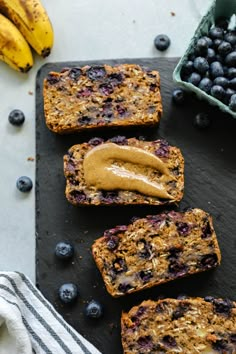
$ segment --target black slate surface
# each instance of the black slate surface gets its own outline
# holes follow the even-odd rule
[[[222,113],[216,109],[190,96],[183,107],[175,107],[170,100],[173,87],[172,72],[178,59],[151,59],[110,60],[102,61],[111,64],[126,62],[134,62],[160,71],[164,113],[159,128],[125,130],[120,129],[64,136],[55,135],[47,129],[44,122],[42,88],[43,79],[50,70],[59,70],[65,66],[92,64],[99,62],[55,63],[47,64],[38,71],[36,87],[36,135],[37,147],[36,200],[37,284],[42,292],[71,325],[101,350],[103,354],[121,354],[120,329],[120,316],[122,310],[128,310],[145,299],[155,299],[162,294],[173,297],[183,293],[193,296],[204,296],[209,295],[236,299],[236,218],[235,214],[236,200],[236,187],[235,183],[236,169],[236,120]],[[106,291],[100,275],[91,256],[90,249],[94,239],[98,238],[105,230],[118,224],[127,224],[133,215],[142,216],[158,212],[158,207],[99,207],[77,208],[69,204],[64,195],[65,183],[62,160],[63,155],[71,145],[85,141],[94,135],[108,138],[118,134],[130,136],[145,136],[149,140],[161,137],[166,139],[172,144],[180,147],[185,158],[185,195],[178,208],[182,209],[189,206],[202,208],[212,214],[222,254],[222,265],[215,270],[196,275],[114,300]],[[76,304],[72,306],[63,306],[57,298],[57,288],[65,282],[74,282],[79,286],[80,296]],[[62,240],[69,240],[74,244],[76,251],[73,261],[65,264],[55,259],[54,250],[56,243]],[[100,300],[104,307],[104,317],[98,321],[86,319],[83,313],[85,303],[92,299]],[[207,111],[212,119],[212,125],[208,130],[200,131],[193,126],[193,117],[200,111]]]

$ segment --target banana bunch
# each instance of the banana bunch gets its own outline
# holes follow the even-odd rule
[[[39,0],[0,0],[0,60],[2,60],[18,71],[25,72],[29,71],[33,64],[33,59],[30,46],[40,55],[43,57],[49,56],[53,43],[53,29],[49,18],[44,8]]]

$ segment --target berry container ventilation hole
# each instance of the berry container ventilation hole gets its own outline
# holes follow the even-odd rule
[[[188,92],[194,92],[198,98],[208,101],[212,105],[217,106],[222,111],[228,113],[236,119],[236,112],[232,111],[228,106],[219,100],[206,93],[197,87],[192,84],[182,80],[181,77],[181,70],[184,63],[188,60],[188,56],[193,52],[195,46],[198,39],[203,36],[208,34],[210,28],[215,25],[215,20],[220,17],[225,17],[230,18],[236,14],[236,0],[213,0],[213,1],[206,14],[202,18],[196,30],[184,55],[182,56],[173,73],[173,79],[176,84],[184,89]]]

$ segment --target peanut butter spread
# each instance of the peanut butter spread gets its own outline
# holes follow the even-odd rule
[[[172,199],[172,197],[166,190],[163,182],[174,180],[174,177],[170,175],[169,171],[165,163],[155,155],[149,152],[139,148],[131,146],[122,146],[112,143],[107,143],[98,146],[89,151],[85,156],[83,164],[84,172],[84,177],[87,185],[95,188],[96,189],[108,190],[123,189],[121,190],[137,191],[143,194],[159,198]],[[145,173],[146,170],[151,168],[155,172],[160,172],[159,183],[150,180]]]

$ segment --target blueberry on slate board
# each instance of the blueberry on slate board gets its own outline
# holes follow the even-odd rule
[[[85,309],[85,316],[89,318],[93,318],[96,319],[100,318],[103,314],[103,309],[100,303],[94,300],[92,300],[92,301],[88,303]]]
[[[55,248],[55,254],[58,258],[63,260],[67,260],[72,258],[74,254],[74,248],[72,244],[68,242],[64,241],[62,241],[58,243]]]
[[[65,284],[64,284],[59,288],[58,293],[60,299],[63,303],[67,304],[72,303],[77,299],[78,295],[78,289],[76,285],[72,283],[67,283]]]
[[[21,110],[17,109],[16,109],[12,111],[11,111],[8,117],[9,122],[13,125],[18,126],[22,125],[23,124],[25,120],[25,116],[23,112]]]
[[[236,94],[235,94],[231,96],[229,104],[229,108],[233,111],[236,112]]]
[[[172,99],[175,104],[180,105],[184,103],[185,99],[185,93],[183,89],[177,88],[176,90],[175,88],[172,94]]]
[[[171,42],[169,37],[168,36],[164,34],[159,34],[161,35],[156,36],[154,40],[154,44],[157,50],[162,51],[163,51],[167,50],[170,45]]]
[[[211,122],[209,116],[205,112],[201,112],[197,114],[194,118],[194,126],[195,126],[200,129],[204,129],[208,127],[209,127],[209,126]]]
[[[18,178],[16,184],[18,190],[24,193],[28,192],[32,189],[33,185],[32,181],[29,177],[25,176],[22,176]]]

